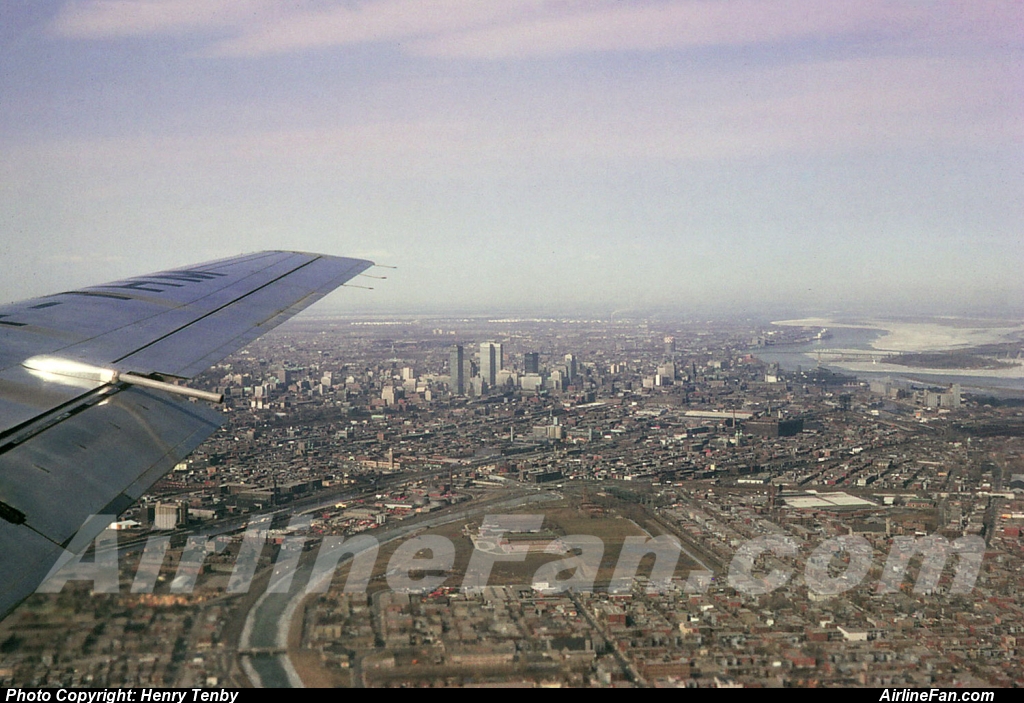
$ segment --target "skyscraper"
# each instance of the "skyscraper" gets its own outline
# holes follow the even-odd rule
[[[503,347],[501,343],[485,342],[480,344],[480,374],[482,379],[489,387],[493,388],[496,384],[497,374],[502,368]]]
[[[449,361],[450,371],[450,390],[453,395],[465,395],[464,352],[462,345],[455,345],[451,348]]]
[[[528,374],[540,374],[539,353],[535,352],[527,352],[524,356],[524,372]]]

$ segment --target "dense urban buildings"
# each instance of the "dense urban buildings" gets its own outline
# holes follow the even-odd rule
[[[593,686],[1010,686],[1024,683],[1018,640],[1024,633],[1020,572],[1024,550],[1024,403],[1019,392],[846,373],[813,363],[798,368],[763,359],[765,352],[820,340],[822,330],[728,321],[306,318],[268,335],[207,373],[202,385],[224,392],[225,426],[116,522],[117,558],[99,544],[57,593],[34,595],[0,625],[0,681],[6,685],[88,685]],[[120,586],[101,593],[95,577],[114,562]],[[1020,343],[984,353],[1012,365]]]

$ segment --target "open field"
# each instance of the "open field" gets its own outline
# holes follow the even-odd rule
[[[544,509],[544,529],[559,536],[584,535],[600,538],[604,545],[604,552],[595,581],[595,590],[604,590],[610,581],[625,537],[650,535],[630,519],[614,515],[593,516],[584,511],[568,507],[556,507]],[[449,588],[460,588],[474,550],[469,534],[475,533],[480,524],[480,518],[470,521],[453,523],[429,529],[417,534],[442,536],[450,540],[455,548],[455,562],[442,586]],[[540,545],[531,549],[523,561],[497,561],[493,566],[488,584],[493,586],[532,583],[537,570],[547,563],[568,558],[566,554],[546,554]],[[368,590],[370,595],[390,588],[387,582],[387,571],[392,555],[410,537],[382,545],[376,561]],[[682,553],[676,568],[676,576],[685,580],[691,569],[700,568]],[[350,563],[339,566],[332,585],[332,590],[342,590],[347,579]],[[649,570],[652,559],[648,556],[641,564],[640,575]]]

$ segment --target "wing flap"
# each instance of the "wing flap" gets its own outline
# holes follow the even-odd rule
[[[19,427],[39,418],[75,403],[80,398],[97,388],[100,384],[63,378],[59,379],[47,378],[42,374],[35,373],[21,366],[17,366],[0,371],[0,452]]]
[[[25,515],[25,525],[57,545],[67,545],[92,514],[117,515],[133,503],[155,482],[220,426],[222,415],[202,405],[177,399],[156,391],[133,387],[112,395],[15,445],[0,455],[0,501]]]
[[[0,551],[5,565],[13,565],[0,571],[0,616],[7,614],[19,603],[33,593],[37,587],[47,576],[51,568],[63,552],[62,548],[23,525],[15,525],[0,521]]]

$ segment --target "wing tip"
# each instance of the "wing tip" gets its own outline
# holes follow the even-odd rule
[[[267,250],[259,253],[270,253],[289,254],[307,256],[316,258],[331,259],[343,259],[362,264],[367,264],[367,267],[378,265],[374,261],[357,257],[340,256],[331,254],[298,250],[291,250],[281,249],[279,250]]]

